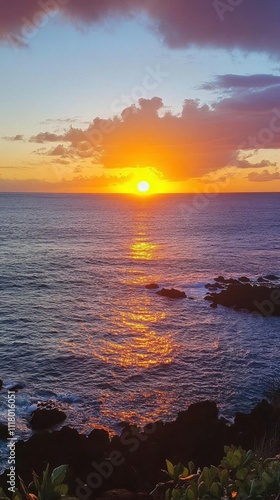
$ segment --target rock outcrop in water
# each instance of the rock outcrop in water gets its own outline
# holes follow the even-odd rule
[[[179,290],[173,288],[169,289],[166,289],[164,288],[155,293],[158,295],[174,299],[178,299],[185,298],[187,297],[185,293]]]
[[[150,283],[152,284],[148,284],[144,287],[149,290],[158,289],[159,287],[159,285],[155,283]]]
[[[37,430],[47,429],[63,422],[67,418],[66,414],[62,411],[56,408],[50,409],[43,408],[41,409],[36,409],[33,413],[30,422],[32,429]]]
[[[219,304],[227,307],[231,307],[237,309],[243,309],[265,317],[274,316],[280,316],[280,286],[275,283],[279,278],[274,275],[268,275],[263,278],[259,278],[256,282],[251,281],[246,277],[242,277],[237,280],[233,278],[227,279],[221,276],[214,279],[215,283],[205,285],[209,292],[204,299],[211,301],[211,306],[215,307]]]
[[[219,418],[219,410],[214,402],[206,401],[191,405],[188,410],[180,412],[175,421],[167,422],[158,421],[140,429],[135,426],[127,424],[120,435],[115,435],[111,439],[105,430],[95,429],[87,436],[79,434],[77,430],[64,426],[60,431],[48,432],[33,435],[27,442],[20,441],[16,444],[17,472],[27,483],[31,481],[31,471],[36,470],[40,475],[48,462],[51,469],[65,463],[70,466],[70,475],[68,479],[73,494],[87,500],[98,498],[106,491],[114,489],[125,489],[134,492],[150,492],[164,477],[161,471],[165,466],[165,458],[170,459],[174,464],[180,461],[185,464],[191,459],[200,467],[218,464],[222,458],[224,445],[240,445],[247,449],[254,447],[265,439],[269,442],[271,435],[276,444],[280,445],[280,407],[269,404],[265,399],[255,407],[249,414],[237,413],[233,424],[229,424],[224,418]],[[1,486],[6,485],[6,475],[2,475],[0,482]]]

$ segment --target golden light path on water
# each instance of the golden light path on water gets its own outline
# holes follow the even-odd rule
[[[137,294],[133,293],[126,295],[124,300],[121,294],[110,302],[110,317],[106,316],[106,300],[104,304],[104,313],[100,316],[102,320],[106,320],[106,334],[100,338],[84,332],[84,346],[63,341],[64,348],[76,354],[89,355],[112,367],[110,384],[118,389],[124,381],[127,373],[136,376],[141,375],[142,371],[172,363],[179,347],[174,338],[173,332],[167,333],[165,328],[160,326],[166,319],[167,315],[162,306],[162,302],[155,301],[154,295],[144,289],[144,285],[149,282],[145,270],[141,271],[130,266],[125,274],[123,281],[124,287],[142,287]],[[147,422],[154,420],[156,416],[154,409],[155,401],[161,415],[166,408],[166,414],[172,403],[172,397],[168,391],[157,390],[152,387],[144,388],[139,380],[139,394],[130,393],[125,395],[125,402],[119,394],[113,402],[112,392],[104,392],[101,397],[102,415],[116,421]],[[160,245],[152,241],[148,234],[146,224],[147,219],[140,214],[134,226],[134,235],[130,244],[123,250],[129,261],[155,261],[160,258],[162,250]],[[139,414],[135,401],[140,395],[145,408],[145,416]],[[90,423],[93,427],[97,423],[93,416]],[[125,371],[119,376],[120,369]],[[162,277],[158,276],[158,281],[162,281]]]

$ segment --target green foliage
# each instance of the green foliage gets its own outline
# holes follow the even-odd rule
[[[252,451],[244,451],[241,447],[237,448],[233,447],[225,447],[225,455],[218,467],[204,467],[202,471],[198,470],[197,474],[193,474],[194,468],[194,463],[189,463],[187,468],[180,464],[174,466],[170,461],[166,460],[167,470],[167,474],[173,479],[172,487],[167,489],[165,493],[165,500],[228,500],[232,499],[241,500],[275,500],[280,499],[280,460],[277,458],[262,460],[258,460]],[[153,492],[156,496],[157,489]]]
[[[27,487],[20,477],[19,479],[20,483],[20,491],[16,490],[11,500],[61,500],[59,499],[68,500],[77,500],[67,496],[68,490],[68,486],[63,482],[65,479],[67,471],[67,466],[63,465],[55,469],[50,474],[49,464],[43,473],[43,477],[41,483],[39,478],[35,472],[32,473],[33,480]],[[0,487],[0,500],[9,500],[2,489]]]

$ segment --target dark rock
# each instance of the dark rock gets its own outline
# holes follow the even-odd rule
[[[264,400],[255,407],[249,414],[237,413],[233,425],[219,417],[219,410],[214,402],[206,401],[191,405],[188,410],[180,412],[175,421],[166,423],[159,421],[147,426],[142,430],[133,425],[127,426],[120,436],[113,436],[110,442],[107,432],[101,429],[94,429],[88,437],[68,427],[63,427],[60,431],[36,433],[26,442],[21,441],[16,444],[17,472],[27,484],[32,480],[32,469],[41,475],[48,462],[51,469],[64,463],[68,463],[70,472],[68,480],[71,496],[81,497],[77,491],[77,478],[80,479],[80,485],[87,483],[88,476],[103,466],[105,471],[111,470],[110,475],[102,476],[102,484],[92,490],[88,500],[99,498],[132,500],[131,494],[137,500],[149,500],[138,491],[151,492],[158,483],[164,480],[160,470],[166,467],[165,462],[166,457],[174,463],[180,462],[187,464],[189,460],[193,460],[196,466],[218,465],[223,455],[225,445],[243,446],[246,450],[257,446],[272,436],[280,441],[280,409]],[[1,476],[1,481],[6,484],[6,477]],[[118,465],[113,467],[114,460],[118,460]],[[42,409],[41,412],[50,410]]]
[[[239,280],[233,278],[229,278],[231,279],[226,280],[226,284],[239,284]]]
[[[279,277],[275,275],[271,274],[267,275],[264,277],[264,278],[270,281],[274,281],[279,279]]]
[[[0,423],[0,438],[1,440],[5,440],[7,439],[9,434],[8,433],[8,426],[4,424]]]
[[[0,379],[0,391],[3,387],[3,381],[4,380]]]
[[[88,435],[88,439],[91,443],[94,448],[100,450],[100,451],[104,451],[108,449],[110,444],[110,440],[109,435],[107,431],[103,429],[95,429]]]
[[[187,297],[185,293],[186,292],[183,292],[173,288],[169,289],[166,289],[164,288],[157,292],[158,296],[159,295],[167,297],[174,299],[186,298]]]
[[[257,282],[262,283],[267,283],[267,280],[265,278],[261,277],[260,276],[257,280]]]
[[[257,285],[258,284],[250,284],[230,283],[226,288],[219,293],[208,294],[205,299],[213,302],[213,304],[219,304],[237,309],[244,309],[251,312],[255,312],[265,317],[274,316],[280,316],[280,288]]]
[[[218,418],[219,410],[215,402],[207,400],[208,401],[204,401],[192,404],[189,406],[188,410],[181,412],[180,411],[176,420],[177,423],[186,423],[190,424],[191,421],[199,426],[205,424],[205,422],[208,426],[210,422],[214,421]]]
[[[131,492],[125,489],[113,489],[115,490],[110,490],[108,491],[100,498],[97,500],[138,500],[138,494],[134,492]]]
[[[66,415],[63,411],[56,409],[48,409],[42,408],[44,409],[38,409],[33,412],[30,422],[31,426],[34,430],[38,430],[47,429],[61,423],[66,419]]]
[[[219,276],[216,278],[214,278],[214,281],[221,283],[225,283],[225,278],[223,276]]]
[[[145,288],[151,290],[160,288],[159,287],[159,285],[154,283],[150,284],[149,284],[145,286]]]
[[[217,308],[217,304],[213,302],[213,303],[210,304],[210,307],[214,309],[215,309]]]
[[[244,276],[243,276],[239,278],[239,281],[243,283],[249,283],[250,281],[250,279],[248,277]]]
[[[224,285],[222,285],[217,283],[213,284],[209,283],[205,285],[205,289],[206,288],[211,291],[216,291],[224,288]]]
[[[17,392],[19,390],[24,389],[25,385],[20,383],[16,383],[8,387],[8,390],[11,391]]]
[[[105,493],[102,497],[97,499],[98,500],[152,500],[152,498],[149,493],[133,492],[129,491],[125,489],[113,489],[115,490],[110,490],[106,492]]]

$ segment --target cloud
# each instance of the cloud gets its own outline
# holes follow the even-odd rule
[[[279,90],[280,80],[280,76],[269,74],[238,75],[234,74],[227,74],[223,75],[217,75],[213,81],[214,82],[207,82],[201,85],[200,88],[206,90],[226,90],[230,92],[234,92],[238,89],[248,90],[263,89],[274,86],[277,86]]]
[[[258,168],[272,167],[276,167],[276,163],[273,163],[268,160],[263,160],[257,163],[253,163],[249,162],[246,158],[244,159],[239,159],[237,154],[236,159],[236,161],[232,163],[236,166],[236,167],[244,169],[251,168],[251,169],[254,168],[260,169]]]
[[[275,172],[271,173],[267,170],[262,171],[264,172],[252,172],[248,174],[248,180],[252,182],[268,182],[278,180],[280,180],[280,174],[279,172]]]
[[[20,134],[18,134],[14,136],[6,136],[1,139],[3,139],[7,141],[22,141],[24,140],[24,136]]]
[[[253,100],[251,90],[236,89],[232,96],[227,96],[210,106],[193,99],[186,99],[179,115],[166,110],[162,98],[140,99],[137,105],[128,106],[118,115],[109,120],[96,117],[86,129],[71,127],[63,133],[42,132],[30,138],[31,142],[42,144],[57,143],[54,147],[43,154],[64,159],[77,159],[90,158],[96,163],[103,165],[105,169],[151,167],[162,173],[166,179],[179,181],[202,176],[228,166],[235,166],[241,168],[253,168],[251,163],[246,158],[241,160],[237,152],[264,149],[279,149],[280,141],[280,109],[272,107],[279,103],[279,97],[270,94],[271,86],[261,91],[257,91]],[[253,166],[259,168],[274,166],[269,161],[264,160]],[[264,82],[266,75],[261,75]],[[269,74],[267,81],[272,79]]]
[[[99,176],[93,176],[85,177],[81,175],[76,175],[73,179],[69,180],[61,179],[56,182],[51,182],[44,180],[39,180],[35,178],[31,178],[22,180],[16,179],[4,179],[0,177],[0,188],[1,192],[38,192],[61,193],[86,192],[103,192],[109,187],[114,187],[121,185],[125,182],[130,180],[130,176],[107,176],[103,175]]]
[[[39,123],[42,125],[59,124],[71,123],[70,124],[76,123],[80,123],[81,121],[78,117],[75,117],[71,118],[57,118],[55,119],[49,118]],[[81,122],[84,123],[86,122]]]
[[[110,16],[135,17],[144,12],[153,22],[152,31],[159,34],[167,45],[172,48],[190,47],[194,45],[228,49],[238,48],[247,51],[265,52],[279,56],[279,38],[280,0],[255,0],[251,1],[241,0],[237,3],[227,0],[174,0],[170,1],[154,0],[103,0],[99,2],[90,0],[20,0],[2,0],[1,5],[0,32],[0,39],[4,41],[22,46],[26,46],[40,27],[45,25],[50,17],[59,12],[64,19],[73,24],[82,27],[101,22],[106,17]]]
[[[270,109],[271,110],[274,108],[279,108],[280,92],[280,84],[279,84],[264,88],[259,88],[253,91],[249,88],[245,90],[244,89],[240,90],[236,89],[229,97],[224,98],[214,106],[218,107],[222,107],[230,111],[234,111],[253,112],[253,113],[266,111]]]

